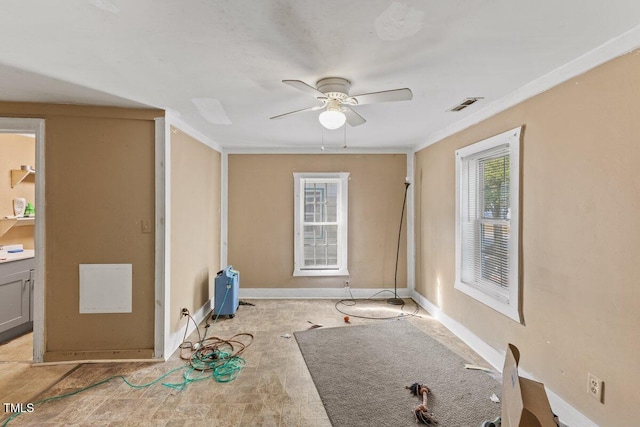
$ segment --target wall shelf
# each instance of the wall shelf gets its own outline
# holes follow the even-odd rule
[[[18,226],[33,226],[35,223],[35,217],[29,217],[27,218],[14,218],[10,219],[8,218],[0,219],[0,236],[5,234],[12,228]]]
[[[24,180],[29,178],[30,181],[33,182],[33,177],[35,177],[35,171],[31,170],[13,169],[11,171],[11,187],[13,188],[17,185],[24,181]]]

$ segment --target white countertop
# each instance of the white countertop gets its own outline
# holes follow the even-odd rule
[[[23,250],[22,252],[12,253],[8,253],[5,251],[0,251],[0,264],[24,259],[33,258],[35,250]]]

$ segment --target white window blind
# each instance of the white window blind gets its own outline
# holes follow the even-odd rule
[[[294,173],[295,212],[294,217],[295,222],[294,275],[348,275],[347,264],[347,227],[348,173]]]
[[[456,288],[510,317],[520,322],[519,303],[518,258],[519,224],[519,159],[520,127],[456,151]]]
[[[302,269],[314,268],[331,269],[338,269],[338,242],[338,204],[340,189],[340,181],[336,179],[326,180],[304,179],[304,202],[303,231],[303,256]]]
[[[510,185],[510,164],[509,147],[504,145],[464,159],[462,163],[462,198],[465,202],[461,220],[463,245],[461,280],[471,286],[494,285],[504,289],[509,287],[509,257],[510,205],[509,189]],[[508,293],[497,292],[497,296],[508,299]]]

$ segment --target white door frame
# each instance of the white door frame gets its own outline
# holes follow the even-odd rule
[[[170,357],[167,347],[169,326],[170,289],[169,284],[170,272],[169,252],[170,236],[168,232],[169,222],[169,204],[170,190],[169,167],[167,163],[170,159],[170,155],[169,125],[164,117],[157,117],[155,121],[155,293],[154,334],[154,358],[166,360]]]
[[[0,133],[35,133],[35,150],[36,154],[35,165],[36,172],[35,179],[35,209],[38,215],[35,221],[35,282],[33,288],[33,362],[38,363],[44,362],[45,339],[44,330],[45,326],[44,321],[45,257],[45,173],[45,136],[45,120],[36,118],[14,118],[0,117]]]

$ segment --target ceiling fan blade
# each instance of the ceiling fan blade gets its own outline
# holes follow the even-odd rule
[[[357,126],[365,123],[366,121],[363,117],[349,107],[343,106],[343,111],[346,117],[346,120],[349,125],[353,126]]]
[[[326,98],[326,95],[315,88],[299,80],[283,80],[282,82],[304,92],[308,93],[315,97],[321,97]]]
[[[404,89],[399,89],[377,92],[361,94],[362,95],[355,95],[349,98],[355,99],[358,105],[377,103],[384,102],[389,102],[410,100],[413,98],[412,91],[407,88],[402,88]]]
[[[309,111],[313,111],[321,109],[325,106],[323,105],[318,105],[320,106],[315,106],[297,110],[279,115],[271,117],[269,118],[272,119],[278,119],[282,118],[296,114],[303,112]]]

